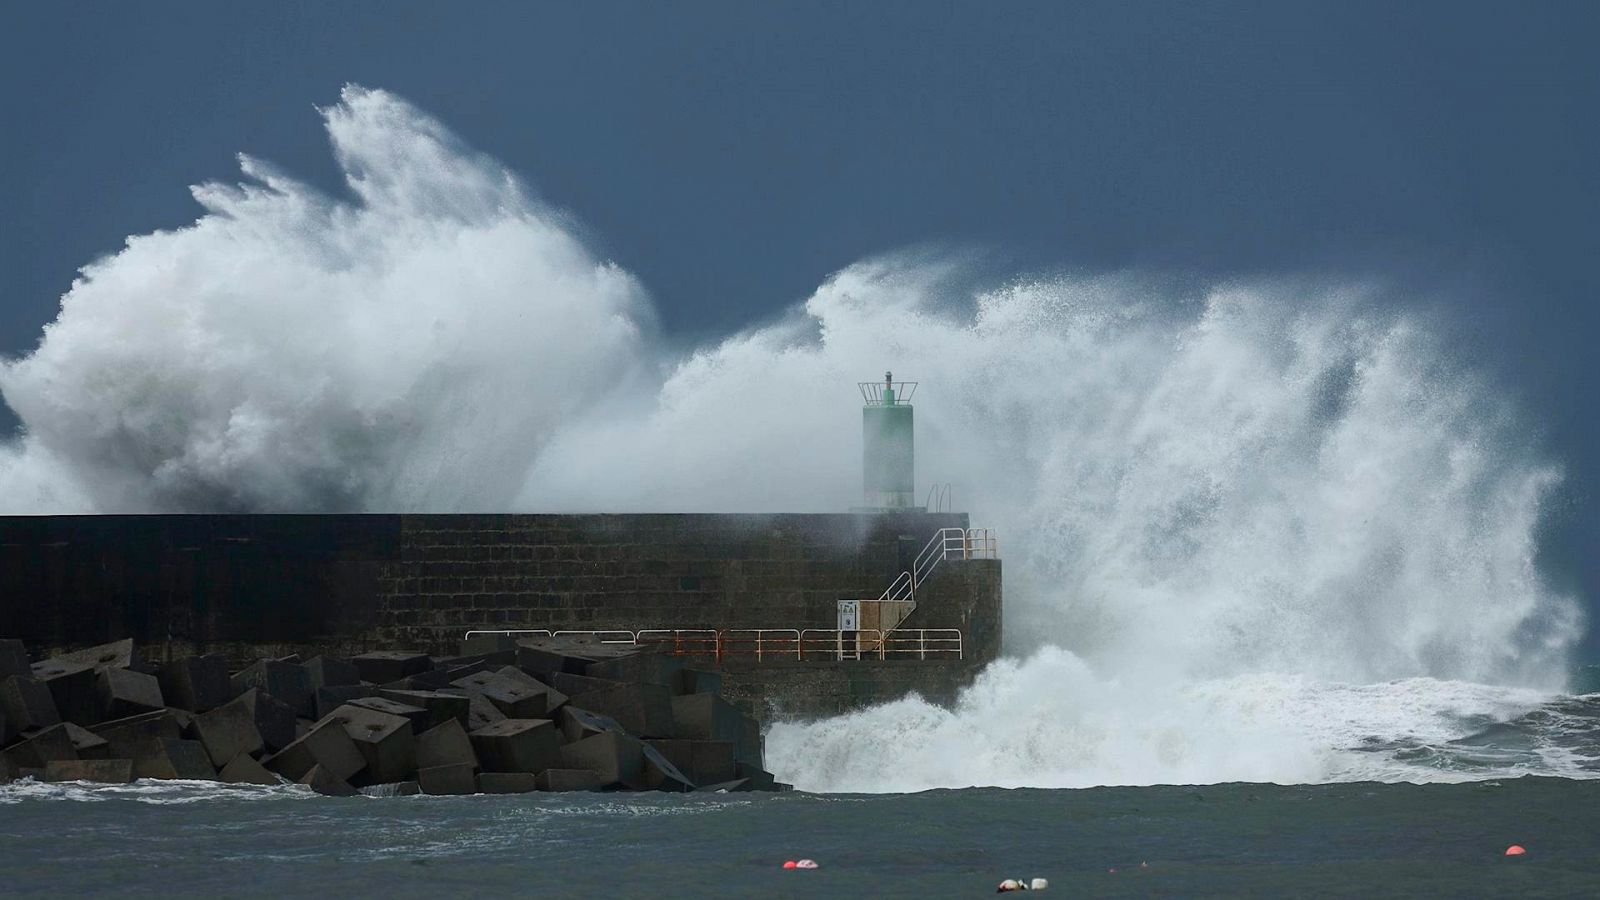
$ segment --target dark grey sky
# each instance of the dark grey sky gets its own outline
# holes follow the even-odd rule
[[[591,227],[600,246],[652,289],[669,331],[689,340],[747,325],[801,298],[830,271],[869,254],[935,240],[995,248],[1011,267],[1162,267],[1200,276],[1319,270],[1382,275],[1422,301],[1446,305],[1467,351],[1517,393],[1570,474],[1548,541],[1548,570],[1600,598],[1600,380],[1591,346],[1599,335],[1600,3],[891,3],[533,3],[8,4],[0,32],[0,354],[27,352],[80,264],[118,247],[126,234],[189,223],[197,212],[184,187],[235,172],[234,153],[244,149],[332,189],[338,186],[313,104],[331,104],[345,81],[393,90],[445,121],[476,147],[504,161]]]

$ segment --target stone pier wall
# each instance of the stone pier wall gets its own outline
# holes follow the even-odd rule
[[[451,655],[468,629],[833,628],[838,599],[876,597],[916,556],[939,527],[967,527],[966,514],[907,513],[884,515],[837,514],[72,516],[68,517],[0,517],[0,637],[20,637],[35,657],[132,636],[152,659],[220,652],[240,661],[304,651],[354,654],[374,649],[408,648]],[[965,663],[883,664],[886,673],[866,679],[882,688],[864,688],[862,663],[841,663],[851,667],[841,678],[814,710],[845,708],[843,698],[895,693],[902,682],[936,696],[999,653],[1001,614],[1000,562],[945,563],[919,594],[918,610],[905,627],[960,628],[968,635]],[[773,668],[770,675],[738,674],[751,704],[801,690],[806,679]]]

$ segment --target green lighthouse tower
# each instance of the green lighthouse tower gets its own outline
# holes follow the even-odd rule
[[[863,397],[863,450],[864,506],[873,509],[909,509],[915,504],[915,482],[913,410],[910,400],[917,386],[915,382],[893,382],[892,373],[886,372],[884,381],[858,383]]]

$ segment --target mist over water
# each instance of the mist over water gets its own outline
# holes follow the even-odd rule
[[[785,318],[681,355],[658,338],[646,292],[624,269],[593,254],[564,215],[542,204],[501,166],[460,145],[443,127],[390,94],[351,87],[323,116],[349,190],[330,197],[244,156],[245,185],[196,187],[204,215],[187,228],[133,237],[122,251],[86,266],[33,355],[0,365],[0,391],[25,424],[23,437],[0,450],[0,512],[515,510],[840,511],[859,502],[860,424],[853,384],[882,374],[918,381],[918,484],[952,483],[957,508],[999,531],[1005,564],[1007,653],[950,712],[912,699],[830,722],[778,725],[769,737],[770,766],[805,789],[898,790],[943,786],[1464,777],[1471,772],[1409,765],[1359,748],[1372,742],[1442,742],[1540,705],[1559,684],[1581,627],[1576,602],[1545,587],[1533,561],[1541,506],[1561,480],[1514,407],[1437,338],[1434,324],[1379,288],[1296,278],[1183,288],[1140,275],[993,278],[962,255],[921,252],[867,260],[836,273]]]

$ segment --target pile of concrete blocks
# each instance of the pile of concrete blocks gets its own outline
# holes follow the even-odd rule
[[[738,791],[787,789],[765,770],[759,726],[720,697],[720,675],[684,667],[682,658],[646,647],[544,638],[518,641],[498,636],[465,645],[461,656],[437,659],[407,650],[376,651],[345,659],[327,655],[260,660],[233,673],[222,656],[195,656],[152,665],[130,639],[31,662],[20,640],[0,640],[0,782],[29,776],[45,781],[129,782],[136,779],[189,779],[270,785],[293,781],[327,795],[348,795],[378,785],[378,794],[499,794],[538,791]]]

